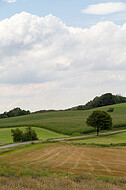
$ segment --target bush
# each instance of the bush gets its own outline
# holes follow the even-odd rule
[[[113,112],[114,110],[114,108],[110,108],[106,111],[109,112]]]
[[[23,132],[19,129],[18,128],[14,130],[11,130],[11,131],[13,138],[13,142],[22,142],[27,141],[38,140],[37,134],[36,134],[35,130],[31,129],[31,127],[26,128],[26,130],[27,131]]]

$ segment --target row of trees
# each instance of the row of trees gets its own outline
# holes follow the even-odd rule
[[[13,139],[13,142],[22,142],[27,141],[38,140],[37,133],[36,135],[35,129],[34,131],[31,127],[27,127],[25,131],[24,132],[19,129],[20,128],[12,129],[11,131]]]

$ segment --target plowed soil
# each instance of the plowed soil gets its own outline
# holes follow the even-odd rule
[[[1,156],[0,155],[0,160],[5,163],[7,163],[11,165],[11,167],[21,167],[24,163],[26,167],[39,170],[41,171],[42,168],[50,169],[55,172],[69,173],[76,174],[81,174],[86,173],[99,175],[106,176],[119,176],[121,177],[126,176],[126,150],[116,149],[99,148],[83,147],[74,146],[72,145],[55,143],[43,148],[43,145],[38,148],[31,148],[24,150],[22,150]]]

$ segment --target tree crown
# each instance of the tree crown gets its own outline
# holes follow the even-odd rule
[[[104,130],[108,130],[112,128],[112,118],[107,112],[103,111],[93,111],[93,113],[88,117],[86,122],[88,126],[94,127],[97,128]]]

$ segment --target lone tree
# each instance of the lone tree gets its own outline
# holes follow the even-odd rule
[[[112,128],[112,118],[107,112],[103,111],[94,111],[87,119],[86,124],[89,126],[93,127],[97,129],[97,135],[99,135],[99,131],[102,130],[108,130]]]

